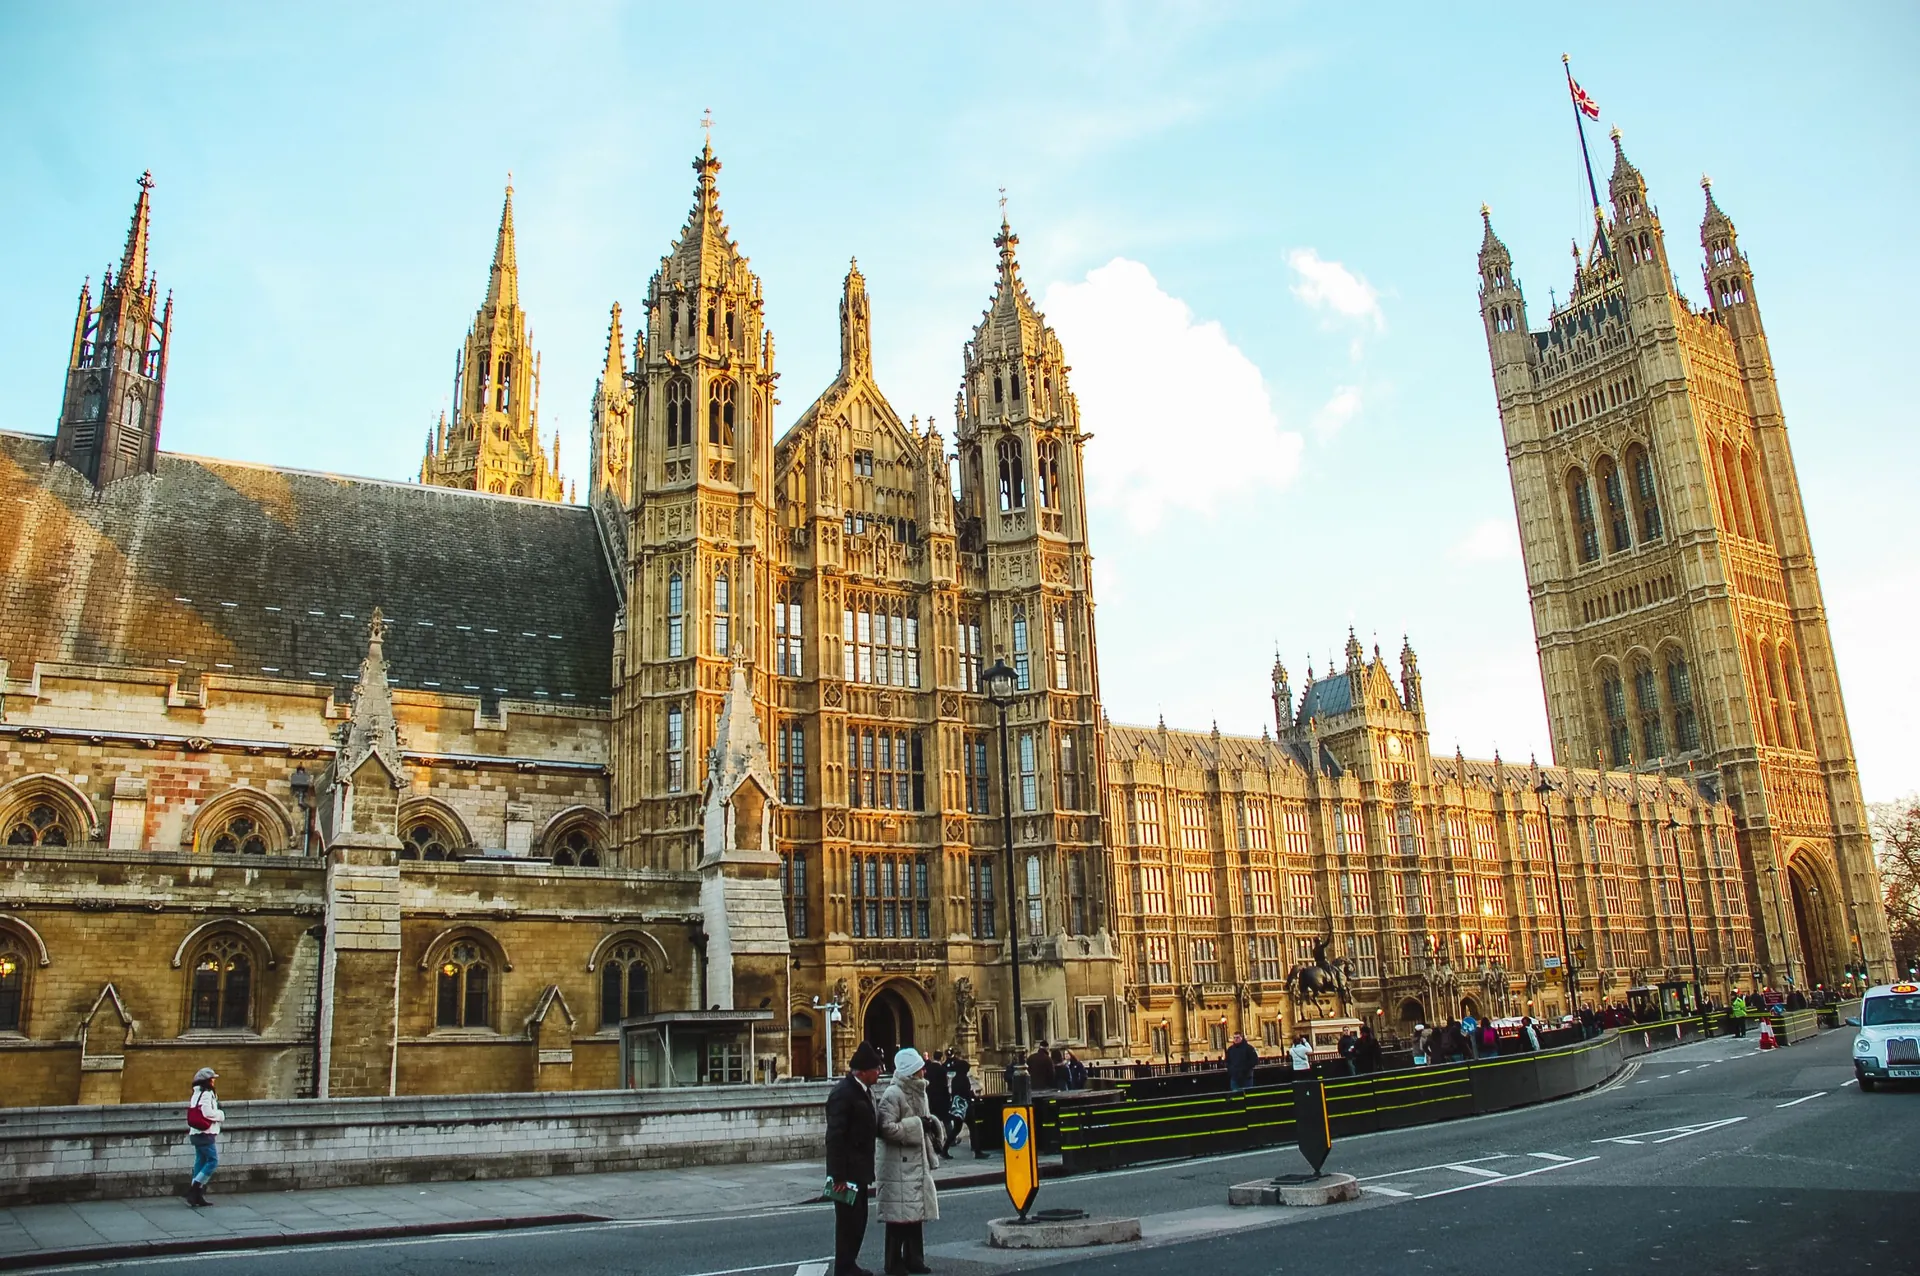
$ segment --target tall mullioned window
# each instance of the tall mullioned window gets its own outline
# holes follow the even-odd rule
[[[790,805],[801,805],[807,801],[806,770],[806,754],[803,725],[799,720],[791,720],[776,727],[777,762],[779,770],[780,797],[783,802]]]
[[[924,777],[921,738],[917,731],[851,724],[847,725],[848,789],[851,806],[909,811],[924,810]]]
[[[1019,779],[1022,811],[1031,812],[1039,810],[1037,762],[1034,732],[1024,731],[1019,734],[1018,743]]]
[[[809,935],[807,865],[805,851],[796,847],[784,854],[781,861],[781,882],[789,934],[793,938],[805,938]]]
[[[1674,744],[1681,753],[1697,752],[1701,746],[1698,719],[1693,702],[1690,669],[1684,657],[1675,652],[1669,656],[1666,671],[1669,703],[1672,709]]]
[[[956,626],[956,647],[959,664],[959,679],[962,690],[976,693],[980,691],[980,678],[982,670],[981,626],[978,612],[961,613]]]
[[[1627,464],[1640,526],[1640,535],[1643,542],[1659,539],[1664,532],[1655,486],[1654,472],[1648,452],[1636,444],[1627,452]]]
[[[1022,445],[1017,438],[1002,438],[996,446],[998,467],[1000,508],[1004,513],[1024,509],[1027,503],[1024,459]]]
[[[675,377],[669,383],[666,394],[665,408],[666,414],[666,447],[670,450],[691,445],[693,436],[693,413],[691,395],[688,381],[683,377]],[[676,307],[674,313],[676,320],[678,312]]]
[[[1048,441],[1038,445],[1036,472],[1038,480],[1041,506],[1048,509],[1058,509],[1061,505],[1059,451],[1059,443]]]
[[[1567,478],[1569,510],[1572,519],[1578,559],[1583,564],[1599,559],[1600,548],[1591,492],[1586,474],[1576,467]]]
[[[969,733],[962,740],[966,810],[973,814],[991,814],[988,743],[986,735]]]
[[[1013,614],[1012,625],[1014,664],[1017,690],[1025,691],[1031,688],[1028,618],[1024,607],[1016,607]]]
[[[677,570],[669,576],[667,592],[668,657],[677,658],[685,656],[685,600],[684,579]]]
[[[995,858],[991,855],[971,855],[968,861],[970,917],[970,933],[973,938],[995,938],[997,933],[997,919],[995,891]]]
[[[780,677],[804,677],[804,636],[802,619],[800,586],[794,583],[780,585],[774,607],[774,623],[776,672]]]
[[[1605,674],[1601,682],[1602,699],[1606,722],[1610,766],[1626,766],[1631,752],[1631,740],[1627,717],[1625,687],[1616,669]]]
[[[843,677],[846,681],[903,687],[920,687],[920,662],[917,606],[909,599],[899,596],[850,593],[844,603],[842,633]]]
[[[666,714],[665,755],[667,792],[679,792],[685,789],[685,746],[684,713],[681,707],[676,705],[669,708]]]
[[[1058,743],[1059,758],[1056,775],[1056,806],[1061,809],[1071,810],[1079,808],[1079,757],[1074,733],[1071,728],[1062,730]]]
[[[1064,607],[1055,607],[1052,616],[1052,659],[1054,675],[1053,684],[1055,690],[1071,690],[1069,651],[1068,653],[1066,611]]]
[[[730,654],[730,613],[731,601],[730,578],[724,571],[715,575],[713,585],[712,654],[723,657]]]
[[[930,890],[926,855],[855,854],[851,860],[851,910],[854,937],[873,939],[922,939],[930,937]]]
[[[1634,688],[1636,709],[1640,718],[1644,757],[1650,759],[1664,756],[1667,752],[1661,716],[1656,674],[1651,666],[1643,662],[1634,669]]]

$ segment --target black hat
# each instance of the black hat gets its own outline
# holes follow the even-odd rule
[[[878,1050],[870,1043],[863,1040],[856,1048],[852,1056],[850,1064],[851,1070],[857,1072],[877,1069],[882,1066],[882,1059]]]

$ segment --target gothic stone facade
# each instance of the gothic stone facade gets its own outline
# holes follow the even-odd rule
[[[1482,309],[1525,558],[1555,754],[1560,761],[1702,776],[1734,806],[1751,912],[1761,920],[1762,961],[1776,984],[1831,982],[1855,959],[1888,978],[1892,958],[1864,807],[1813,552],[1751,268],[1731,220],[1708,193],[1700,231],[1707,305],[1696,310],[1676,288],[1660,221],[1641,173],[1625,157],[1616,132],[1609,210],[1595,209],[1595,235],[1584,259],[1576,248],[1574,288],[1543,330],[1532,332],[1510,254],[1487,223],[1479,258]]]

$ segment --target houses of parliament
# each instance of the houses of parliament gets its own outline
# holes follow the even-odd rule
[[[236,1098],[716,1085],[822,1073],[857,1040],[947,1047],[993,1063],[1040,1037],[1091,1058],[1201,1057],[1238,1032],[1274,1047],[1305,1020],[1350,1011],[1390,1034],[1459,1012],[1552,1015],[1697,971],[1707,991],[1834,981],[1853,959],[1882,974],[1892,962],[1835,667],[1751,271],[1726,214],[1707,200],[1705,306],[1679,292],[1647,186],[1622,154],[1570,297],[1533,331],[1510,255],[1486,223],[1479,295],[1520,523],[1555,761],[1435,755],[1413,643],[1389,658],[1348,636],[1343,660],[1322,670],[1272,667],[1272,726],[1258,737],[1109,723],[1101,707],[1084,467],[1101,463],[1070,385],[1068,354],[1022,283],[1017,237],[1004,219],[979,265],[988,307],[961,350],[953,421],[901,419],[873,375],[874,303],[855,264],[838,300],[839,372],[791,423],[775,422],[775,348],[761,283],[724,220],[711,145],[695,158],[692,207],[629,319],[613,306],[581,503],[539,435],[539,361],[521,305],[510,188],[484,293],[415,482],[346,477],[160,451],[173,310],[156,280],[152,180],[143,179],[120,264],[81,292],[55,432],[0,431],[0,872],[0,1044],[10,1105],[172,1101],[192,1068],[211,1063]],[[1296,1002],[1286,980],[1319,940],[1350,969],[1347,1003]],[[981,675],[999,660],[1016,674],[1004,737]],[[1008,919],[1017,916],[1023,1004],[1012,1005]]]

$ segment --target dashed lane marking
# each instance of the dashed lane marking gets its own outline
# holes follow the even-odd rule
[[[1776,1104],[1777,1109],[1791,1107],[1825,1095],[1830,1092],[1820,1091],[1784,1103]]]
[[[1535,1158],[1560,1163],[1571,1162],[1574,1158],[1548,1152],[1534,1152],[1527,1155]]]
[[[820,1260],[801,1264],[795,1268],[794,1276],[826,1276],[831,1263],[827,1260]]]
[[[1444,1167],[1474,1176],[1488,1178],[1499,1178],[1507,1176],[1498,1171],[1475,1165],[1461,1164],[1455,1164]]]
[[[1404,1198],[1413,1197],[1413,1193],[1399,1189],[1375,1185],[1365,1188],[1365,1191],[1396,1198]]]
[[[1598,1154],[1561,1163],[1549,1164],[1514,1174],[1480,1180],[1475,1182],[1422,1195],[1415,1199],[1422,1200],[1495,1185],[1592,1162],[1599,1159]]]
[[[1359,1181],[1363,1183],[1451,1168],[1455,1169],[1480,1162],[1507,1159],[1511,1159],[1508,1154],[1492,1154],[1487,1156],[1446,1163],[1437,1163],[1408,1169],[1361,1177]]]
[[[1850,1079],[1843,1083],[1841,1089],[1855,1084],[1857,1079]]]

